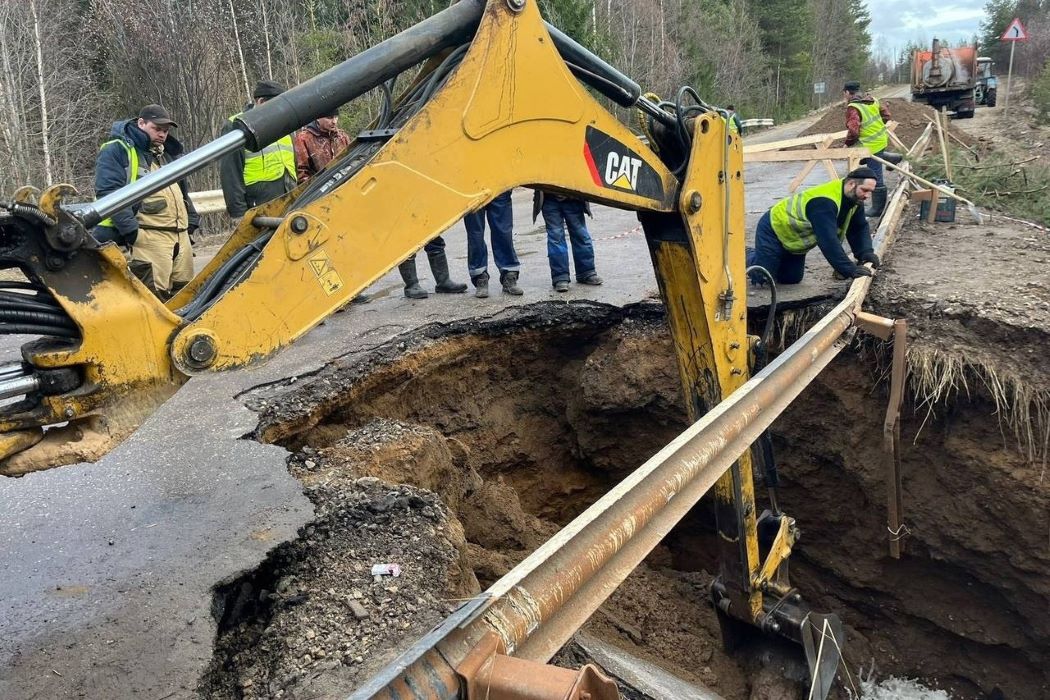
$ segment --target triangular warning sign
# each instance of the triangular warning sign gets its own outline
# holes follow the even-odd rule
[[[630,180],[625,174],[621,174],[615,181],[611,183],[611,186],[623,189],[629,190],[633,190]]]
[[[318,256],[317,257],[310,259],[309,262],[315,274],[319,276],[325,274],[328,266],[328,260],[327,256],[324,257]]]
[[[1025,41],[1028,39],[1027,32],[1019,18],[1014,18],[1010,24],[999,39],[1003,41]]]

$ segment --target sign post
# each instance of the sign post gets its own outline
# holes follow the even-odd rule
[[[1009,103],[1014,53],[1017,42],[1022,41],[1026,41],[1028,38],[1027,32],[1019,18],[1015,18],[1003,33],[999,40],[1010,42],[1011,46],[1005,97],[1003,105],[1004,117],[1008,111]]]
[[[814,94],[818,95],[818,108],[822,107],[822,98],[826,91],[826,83],[822,81],[820,82],[813,82],[813,90]]]

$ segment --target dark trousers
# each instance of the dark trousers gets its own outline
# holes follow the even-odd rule
[[[479,211],[466,215],[464,219],[467,235],[468,272],[472,279],[488,270],[488,251],[485,240],[485,220],[489,225],[493,256],[496,266],[500,272],[519,271],[520,265],[513,244],[513,219],[511,197],[511,191],[499,195]]]
[[[802,281],[805,273],[805,254],[793,254],[785,250],[772,228],[769,211],[767,211],[758,222],[755,239],[755,247],[747,250],[747,266],[758,265],[768,270],[778,284],[796,284]],[[750,276],[751,282],[759,284],[767,281],[765,277],[753,272]]]

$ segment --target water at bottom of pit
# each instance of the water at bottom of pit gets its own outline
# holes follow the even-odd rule
[[[280,546],[260,568],[217,590],[215,610],[220,629],[214,661],[200,688],[210,698],[346,696],[468,597],[492,583],[680,432],[685,425],[673,350],[657,304],[624,309],[592,305],[536,306],[497,321],[432,328],[296,384],[294,391],[252,399],[265,410],[258,437],[290,449],[289,466],[315,504],[316,517],[296,541]],[[905,512],[911,531],[902,560],[887,558],[882,467],[878,456],[887,390],[871,360],[848,350],[778,420],[772,431],[781,474],[780,504],[803,530],[791,564],[792,580],[816,611],[837,612],[847,624],[845,666],[851,674],[832,697],[1045,698],[1048,685],[1045,562],[1028,558],[1040,533],[1028,532],[1047,502],[1016,485],[1030,467],[1000,437],[991,406],[978,395],[920,427],[927,412],[906,408],[903,421]],[[729,699],[806,697],[808,688],[800,649],[761,637],[732,654],[725,653],[707,589],[717,568],[710,504],[704,499],[590,619],[583,631]],[[374,564],[399,564],[399,577],[372,577]],[[920,679],[921,685],[875,681],[892,677]],[[580,650],[569,648],[557,659],[580,660]]]

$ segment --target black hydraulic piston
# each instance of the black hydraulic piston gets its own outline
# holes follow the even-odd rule
[[[462,0],[439,13],[335,66],[238,117],[235,121],[246,137],[248,150],[259,150],[319,117],[328,114],[442,50],[468,42],[476,32],[485,6],[484,0]]]

